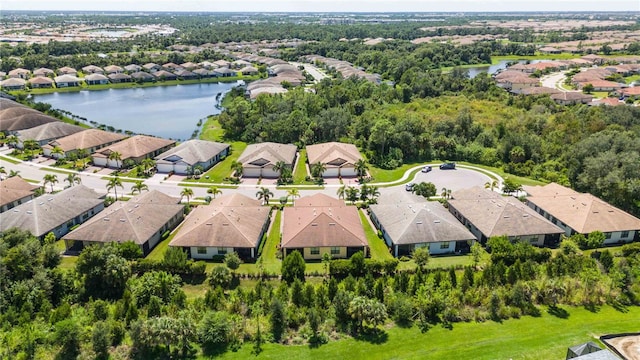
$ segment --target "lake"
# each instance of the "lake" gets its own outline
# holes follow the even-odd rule
[[[63,92],[33,96],[36,102],[50,103],[55,108],[68,111],[76,115],[98,123],[112,126],[116,129],[129,130],[135,133],[152,135],[179,140],[189,139],[196,128],[199,120],[221,112],[217,106],[222,99],[223,95],[240,83],[204,83],[196,84],[120,89],[111,89],[95,91]]]

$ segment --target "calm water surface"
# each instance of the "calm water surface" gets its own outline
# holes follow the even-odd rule
[[[223,95],[239,83],[205,83],[197,84],[124,89],[112,89],[97,91],[87,91],[34,95],[34,101],[48,103],[55,108],[69,111],[76,115],[98,123],[112,126],[116,129],[129,130],[135,133],[148,134],[166,138],[186,140],[190,138],[199,120],[211,115],[220,113],[220,109],[216,107],[222,99]]]
[[[465,68],[468,72],[470,78],[475,78],[478,74],[483,73],[487,73],[491,75],[495,73],[499,70],[503,70],[506,69],[509,63],[514,63],[514,60],[502,60],[496,64],[490,65],[483,65],[472,67]],[[528,63],[536,63],[548,60],[532,60]],[[518,63],[524,63],[528,62],[525,60],[519,60]]]

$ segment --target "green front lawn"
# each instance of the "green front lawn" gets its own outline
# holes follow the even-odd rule
[[[297,160],[297,164],[294,170],[293,178],[294,184],[299,184],[312,185],[315,183],[306,181],[305,179],[308,175],[306,165],[307,158],[306,153],[306,149],[301,149]]]
[[[196,180],[189,180],[189,181],[209,183],[222,183],[224,178],[232,176],[231,164],[238,159],[244,150],[246,148],[247,144],[243,142],[234,142],[230,144],[231,150],[231,154],[224,159],[209,170],[201,175],[200,179]],[[207,140],[209,139],[201,138]]]
[[[375,183],[390,182],[398,180],[402,178],[406,171],[421,164],[422,163],[408,163],[401,166],[395,169],[389,170],[382,169],[369,164],[369,175],[373,178],[373,182]],[[412,177],[410,175],[409,179]]]
[[[486,170],[491,171],[499,175],[504,178],[512,178],[519,182],[520,184],[533,186],[538,185],[545,185],[547,184],[541,181],[528,178],[506,173],[500,168],[498,168],[482,165],[474,164],[466,162],[458,162],[458,164],[471,166]],[[490,176],[489,174],[486,175]]]
[[[640,308],[633,307],[621,312],[607,306],[594,313],[582,308],[564,308],[570,315],[565,319],[553,316],[543,309],[540,317],[526,317],[498,322],[489,321],[482,323],[454,323],[451,331],[441,326],[436,326],[423,333],[416,327],[409,328],[393,327],[387,330],[385,334],[372,341],[365,338],[357,339],[347,338],[316,347],[273,344],[269,343],[263,344],[263,352],[258,356],[262,359],[286,359],[290,360],[313,359],[341,359],[348,355],[348,359],[477,359],[564,359],[568,347],[589,341],[597,341],[598,336],[606,334],[637,331],[637,320],[640,316]],[[238,352],[225,352],[219,359],[246,359],[254,357],[251,353],[254,344],[247,342]]]
[[[277,258],[278,247],[280,243],[280,229],[282,218],[282,211],[277,210],[273,218],[273,222],[271,225],[271,229],[262,248],[262,252],[259,260],[264,270],[270,273],[279,273],[281,268],[281,260]],[[240,269],[244,266],[246,270],[251,270],[255,272],[257,268],[256,265],[250,264],[243,264]],[[253,265],[253,269],[249,269],[249,265]]]

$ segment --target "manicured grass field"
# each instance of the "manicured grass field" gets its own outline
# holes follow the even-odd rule
[[[640,308],[636,307],[629,308],[627,312],[621,312],[607,306],[594,313],[582,308],[565,308],[569,316],[565,319],[550,315],[544,308],[540,317],[527,317],[509,320],[499,323],[491,321],[480,323],[455,323],[450,331],[438,325],[423,334],[416,327],[408,328],[392,327],[374,341],[359,339],[347,338],[316,347],[304,346],[287,346],[269,343],[265,344],[259,358],[264,359],[286,359],[290,360],[313,359],[340,359],[344,358],[373,360],[380,359],[564,359],[568,347],[596,339],[600,335],[615,333],[637,331]],[[246,359],[256,357],[251,355],[252,343],[247,343],[237,352],[227,352],[218,358],[222,359]]]
[[[198,182],[215,183],[222,183],[224,178],[231,176],[232,172],[231,167],[231,163],[237,160],[244,150],[246,148],[247,144],[243,142],[231,142],[231,154],[212,168],[202,175],[199,180],[193,180]],[[209,139],[201,138],[207,140]]]
[[[306,149],[301,149],[297,160],[297,164],[294,172],[293,177],[294,184],[298,184],[313,185],[313,182],[309,182],[304,179],[308,176],[306,166],[307,157],[306,154]]]
[[[545,185],[546,183],[536,180],[511,174],[506,173],[500,168],[491,167],[483,165],[474,164],[465,162],[458,162],[459,164],[473,166],[479,168],[488,170],[494,172],[504,178],[510,177],[514,179],[523,185],[533,185],[531,186],[540,185]]]
[[[369,246],[371,254],[371,258],[380,260],[387,259],[392,259],[393,257],[390,253],[383,239],[379,238],[376,231],[372,226],[369,221],[367,215],[363,211],[359,210],[359,214]]]
[[[495,56],[491,57],[492,64],[496,64],[504,60],[511,60],[515,61],[520,60],[563,60],[579,58],[581,56],[577,54],[568,53],[554,54],[544,54],[538,53],[540,54],[526,56],[520,55]]]
[[[386,182],[390,182],[398,180],[403,176],[405,172],[412,168],[421,164],[422,163],[411,163],[407,164],[404,164],[398,168],[389,170],[382,169],[369,164],[369,169],[368,171],[371,177],[373,177],[373,182],[377,183]]]
[[[200,139],[204,140],[222,142],[224,138],[224,131],[218,121],[216,117],[209,117],[202,127],[202,130],[200,135]]]

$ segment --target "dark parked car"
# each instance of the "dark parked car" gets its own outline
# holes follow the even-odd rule
[[[430,166],[427,166],[423,167],[421,171],[424,173],[430,172],[432,169],[432,167]]]
[[[455,169],[456,164],[452,162],[448,162],[450,163],[444,163],[439,166],[440,169],[443,170],[451,169]]]

